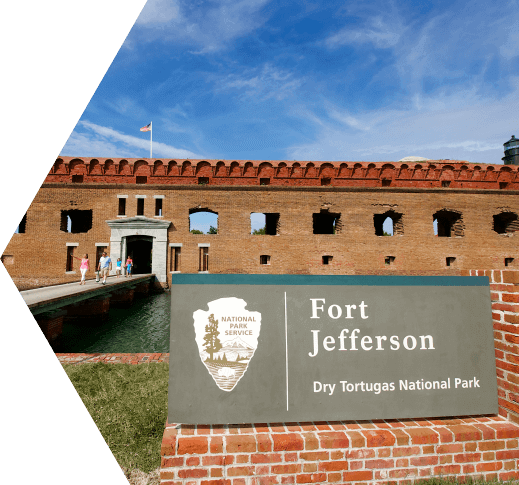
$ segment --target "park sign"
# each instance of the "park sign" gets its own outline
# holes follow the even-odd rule
[[[174,274],[172,278],[169,402],[168,420],[173,423],[212,424],[388,419],[494,414],[498,413],[496,376],[489,285],[487,277],[243,275]]]

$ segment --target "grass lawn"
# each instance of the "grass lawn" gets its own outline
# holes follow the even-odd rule
[[[132,485],[159,484],[158,470],[160,466],[160,449],[167,413],[168,376],[169,364],[163,363],[139,364],[140,365],[95,363],[78,365],[64,364],[64,368],[119,464]],[[477,484],[494,483],[469,478],[464,480],[434,478],[426,480],[416,480],[415,484],[428,485]]]
[[[136,469],[148,474],[160,466],[160,450],[167,414],[168,374],[169,363],[155,363],[134,365],[94,363],[96,364],[67,365],[63,366],[70,379],[119,464],[127,474]]]

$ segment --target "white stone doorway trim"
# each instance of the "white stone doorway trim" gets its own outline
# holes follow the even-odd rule
[[[153,238],[152,249],[152,272],[160,283],[167,283],[167,230],[172,223],[169,221],[153,219],[142,216],[136,216],[123,219],[111,220],[106,221],[111,230],[110,245],[110,256],[112,260],[112,273],[115,274],[116,261],[120,257],[124,265],[126,258],[126,238],[130,236],[150,236]]]

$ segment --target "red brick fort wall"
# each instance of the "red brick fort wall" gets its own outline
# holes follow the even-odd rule
[[[4,252],[3,259],[7,269],[20,289],[77,280],[80,272],[65,273],[67,243],[75,244],[75,255],[88,253],[93,261],[97,244],[110,242],[111,231],[105,221],[119,218],[118,196],[127,195],[125,217],[137,216],[137,196],[144,196],[144,217],[172,222],[168,230],[168,244],[181,244],[180,272],[195,273],[199,270],[199,244],[209,244],[209,272],[214,273],[340,274],[367,274],[399,271],[405,274],[436,274],[447,271],[451,274],[476,267],[505,269],[505,257],[511,270],[518,265],[517,217],[519,210],[517,166],[477,165],[466,162],[445,160],[410,163],[248,161],[123,159],[83,159],[62,157],[57,160],[28,210],[24,234],[15,234]],[[190,234],[189,212],[201,208],[218,213],[218,234]],[[61,228],[61,213],[68,210],[92,211],[92,228],[85,232],[70,235]],[[253,212],[278,214],[276,236],[252,236],[250,217]],[[457,219],[450,237],[436,237],[433,230],[434,215],[445,210]],[[377,235],[374,218],[394,214],[398,217],[393,238]],[[337,216],[334,234],[314,234],[314,216],[324,214]],[[510,222],[506,229],[496,230],[495,216],[504,216]],[[162,217],[155,216],[155,196],[163,196]],[[172,254],[168,248],[167,260],[168,272],[172,269]],[[261,256],[269,256],[268,264],[262,264]],[[332,256],[325,265],[323,256]]]

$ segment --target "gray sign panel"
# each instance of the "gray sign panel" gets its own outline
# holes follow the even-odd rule
[[[489,287],[487,277],[322,276],[251,275],[173,275],[168,422],[198,424],[209,424],[407,418],[493,414],[498,412],[496,375]]]

